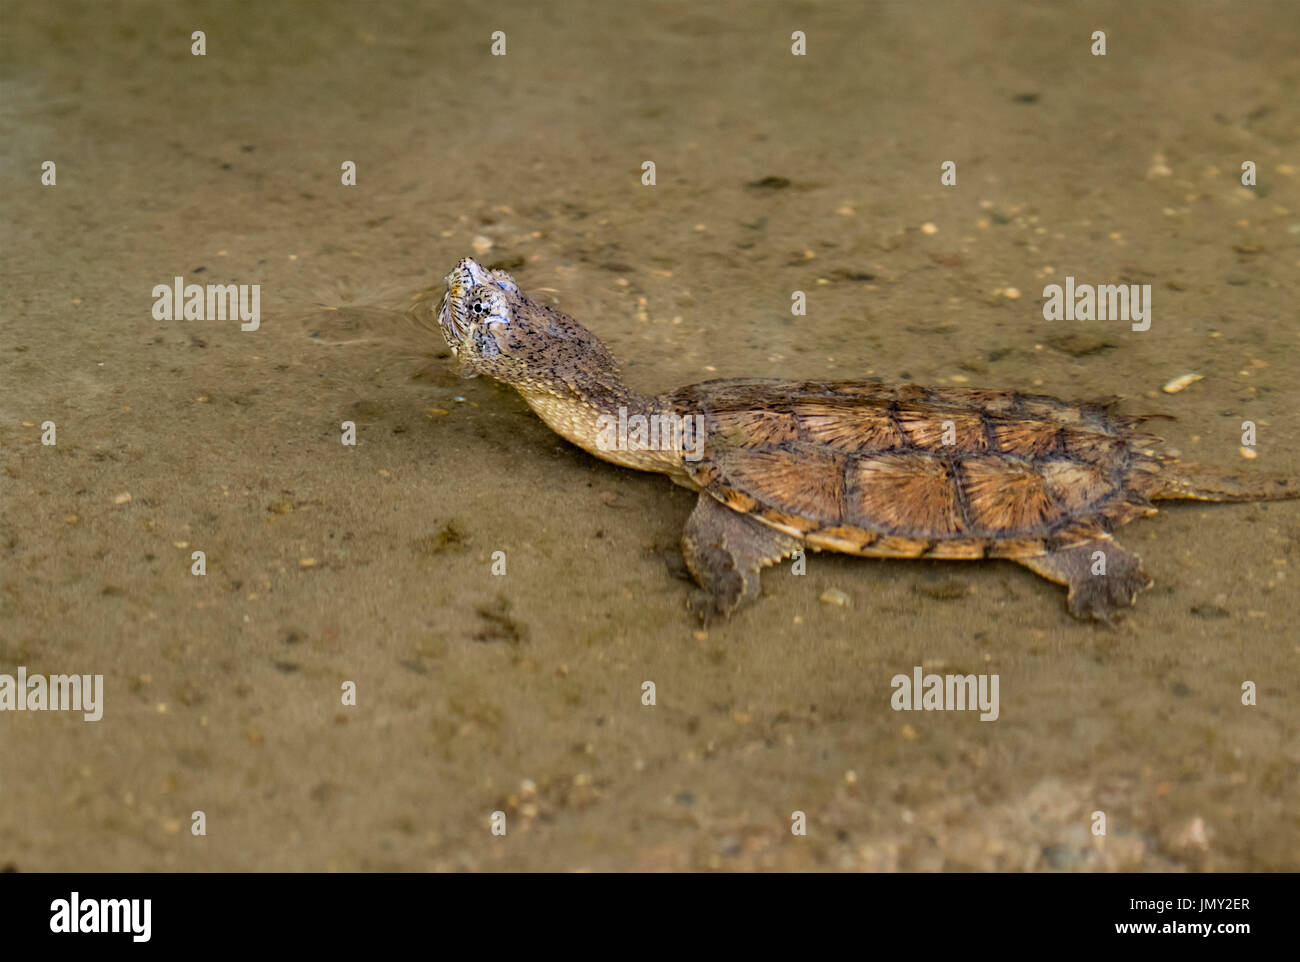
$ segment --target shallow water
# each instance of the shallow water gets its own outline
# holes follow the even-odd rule
[[[694,496],[664,480],[601,463],[553,435],[508,388],[455,377],[443,343],[402,313],[475,246],[604,337],[641,391],[730,376],[869,377],[1124,399],[1122,411],[1173,414],[1160,428],[1177,450],[1232,470],[1300,474],[1296,30],[1289,4],[566,4],[563,17],[528,3],[494,3],[481,19],[394,3],[312,8],[221,4],[5,5],[0,140],[5,260],[0,268],[0,671],[103,673],[104,719],[29,712],[0,715],[0,864],[28,870],[448,869],[1294,870],[1300,856],[1300,715],[1295,706],[1300,505],[1176,505],[1119,533],[1157,580],[1116,632],[1070,619],[1061,589],[1016,566],[810,557],[805,577],[769,569],[761,603],[703,634],[688,619],[676,545]],[[1041,289],[1069,274],[1083,282],[1151,284],[1154,323],[1043,321]],[[891,677],[924,671],[998,675],[1001,716],[890,710]],[[153,320],[151,288],[180,274],[189,282],[261,284],[263,322]],[[1258,425],[1257,459],[1239,455],[1242,420]],[[1205,378],[1174,395],[1158,388],[1189,371]],[[1241,161],[1258,163],[1259,186],[1239,186]],[[207,57],[189,55],[191,30],[207,30]],[[486,54],[494,29],[507,32],[507,57]],[[791,291],[808,292],[808,316],[790,316]],[[1096,28],[1110,37],[1105,59],[1087,53]],[[343,161],[357,162],[358,187],[338,186]],[[808,57],[789,54],[794,29],[808,33]],[[807,812],[808,837],[790,836],[792,811]],[[44,160],[57,162],[57,187],[38,186]],[[209,838],[189,834],[195,810],[208,814]],[[939,186],[944,160],[957,162],[957,187]],[[506,840],[488,831],[495,810],[509,816]],[[341,421],[356,422],[357,446],[339,444]],[[357,707],[340,705],[342,682],[357,682]],[[207,576],[190,575],[192,551],[206,551]],[[1258,706],[1240,704],[1245,680],[1258,685]],[[643,161],[657,164],[657,186],[641,185]],[[57,445],[39,443],[44,421],[57,423]]]

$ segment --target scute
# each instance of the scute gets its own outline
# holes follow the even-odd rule
[[[724,442],[716,451],[715,462],[731,485],[756,497],[762,491],[765,495],[764,501],[774,507],[821,521],[829,521],[843,517],[844,481],[843,456],[823,446],[801,443],[747,447],[733,446]]]
[[[1042,457],[1061,447],[1063,427],[1058,423],[1038,420],[1011,420],[995,424],[993,428],[993,435],[997,450],[1016,453],[1026,457]]]
[[[809,439],[846,452],[866,450],[886,450],[903,443],[904,437],[899,425],[885,408],[873,405],[850,406],[843,403],[810,402],[792,404],[792,422],[807,433]]]
[[[922,408],[901,406],[893,416],[908,443],[921,450],[934,451],[947,450],[947,454],[985,451],[989,449],[990,442],[982,419],[978,415],[950,412],[936,412]]]
[[[874,528],[882,525],[887,531],[943,537],[967,530],[957,501],[958,490],[953,481],[951,464],[927,454],[915,452],[852,458],[848,470],[850,494],[843,519],[857,525]]]
[[[748,446],[757,443],[774,443],[799,439],[798,425],[793,414],[761,410],[719,411],[713,419],[716,428],[729,443]]]
[[[988,531],[1015,531],[1036,529],[1064,517],[1065,507],[1053,497],[1042,474],[1030,463],[1021,459],[992,456],[984,456],[965,460],[962,469],[970,509],[977,529]]]
[[[677,412],[705,416],[703,459],[684,463],[691,478],[725,505],[825,549],[863,555],[949,558],[1030,557],[1105,534],[1131,518],[1154,512],[1145,496],[1158,472],[1158,458],[1139,447],[1152,439],[1131,430],[1141,420],[1112,415],[1105,405],[1074,405],[1048,397],[1005,392],[853,382],[833,383],[745,379],[707,382],[683,388],[668,397]]]

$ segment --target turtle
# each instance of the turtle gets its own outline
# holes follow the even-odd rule
[[[514,388],[552,430],[598,458],[629,468],[657,472],[700,494],[680,540],[685,563],[700,588],[687,604],[705,625],[725,619],[760,595],[760,570],[807,549],[870,557],[963,560],[1006,559],[1068,588],[1067,611],[1114,626],[1116,616],[1153,583],[1137,555],[1114,540],[1113,531],[1130,520],[1157,512],[1151,502],[1166,499],[1240,502],[1300,497],[1296,478],[1235,475],[1166,453],[1144,424],[1153,417],[1118,414],[1115,402],[1072,403],[1055,397],[1014,391],[901,383],[746,378],[709,380],[660,395],[642,395],[623,384],[614,356],[592,332],[571,317],[521,290],[513,276],[465,257],[447,276],[436,318],[462,376],[486,375]]]

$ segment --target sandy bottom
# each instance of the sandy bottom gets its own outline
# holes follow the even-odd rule
[[[1176,450],[1234,471],[1300,474],[1298,344],[1300,75],[1292,4],[578,4],[490,3],[481,16],[386,2],[348,5],[4,3],[1,8],[0,672],[103,674],[103,719],[51,712],[0,713],[0,868],[43,870],[1290,870],[1300,863],[1300,709],[1296,708],[1300,504],[1175,506],[1120,533],[1157,580],[1116,632],[1071,620],[1061,589],[1010,563],[899,562],[813,555],[805,577],[769,570],[761,603],[704,634],[688,620],[676,544],[694,496],[663,479],[600,463],[552,434],[508,388],[455,377],[443,343],[402,314],[461,257],[477,251],[599,332],[641,391],[730,376],[865,377],[1123,399],[1122,411],[1174,415],[1159,426]],[[998,675],[1001,716],[890,710],[892,676],[924,671]],[[1151,284],[1154,323],[1043,320],[1041,289],[1069,275],[1084,283]],[[261,328],[243,333],[235,320],[154,320],[152,289],[179,276],[194,284],[260,284]],[[1258,458],[1240,456],[1243,420],[1256,424]],[[1204,377],[1176,395],[1158,389],[1188,372]],[[791,291],[808,293],[808,316],[791,317]],[[506,32],[507,56],[489,56],[492,30]],[[1108,56],[1089,55],[1095,29],[1107,31]],[[1242,162],[1257,164],[1258,187],[1239,185]],[[807,32],[808,56],[790,56],[793,31]],[[206,57],[190,55],[191,31],[206,31]],[[952,160],[958,186],[940,186],[940,164]],[[357,187],[339,186],[345,161],[357,164]],[[56,163],[57,187],[38,182],[43,162]]]

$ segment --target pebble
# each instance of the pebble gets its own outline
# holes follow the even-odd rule
[[[844,592],[837,588],[830,588],[821,593],[818,600],[824,603],[847,607],[850,603],[850,597]]]
[[[1205,850],[1209,848],[1209,841],[1206,824],[1203,818],[1198,815],[1189,820],[1176,835],[1174,841],[1175,846],[1181,849],[1198,849]]]
[[[1197,381],[1202,380],[1203,376],[1192,373],[1188,373],[1167,382],[1162,388],[1163,392],[1169,394],[1178,393]]]

